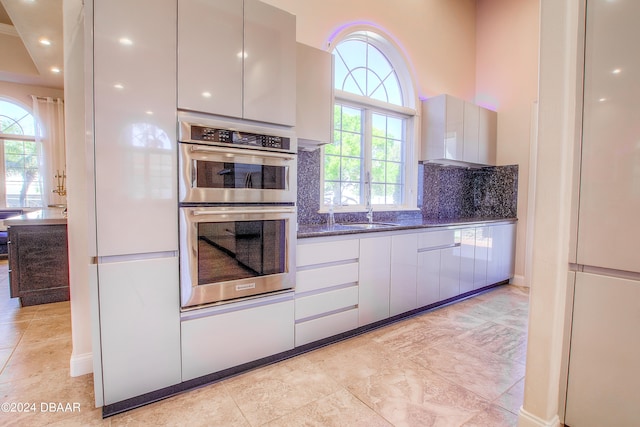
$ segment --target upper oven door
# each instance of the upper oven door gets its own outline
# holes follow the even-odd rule
[[[295,176],[296,177],[296,154],[270,152],[184,143],[180,143],[179,160],[180,164],[179,197],[181,203],[295,203],[297,197]]]

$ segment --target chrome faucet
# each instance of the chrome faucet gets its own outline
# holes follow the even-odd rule
[[[371,175],[369,171],[366,174],[366,186],[365,203],[365,207],[367,212],[366,217],[369,223],[373,223],[373,210],[371,198]]]

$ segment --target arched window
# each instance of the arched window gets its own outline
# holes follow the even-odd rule
[[[37,207],[42,206],[42,183],[40,171],[42,155],[41,143],[36,142],[36,122],[33,115],[21,106],[8,100],[0,99],[0,207]]]
[[[339,209],[355,211],[374,207],[380,210],[389,210],[415,207],[413,156],[414,148],[413,138],[414,94],[406,64],[393,44],[376,32],[364,30],[353,32],[342,38],[333,50],[334,60],[335,103],[334,108],[334,132],[332,144],[324,146],[323,169],[324,206],[333,205]]]

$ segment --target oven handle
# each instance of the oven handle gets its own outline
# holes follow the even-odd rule
[[[293,208],[288,209],[269,209],[251,210],[235,209],[231,211],[229,210],[201,210],[193,211],[192,215],[196,216],[205,215],[212,215],[235,214],[290,214],[295,212]]]
[[[203,146],[191,146],[190,152],[209,152],[226,154],[249,155],[249,153],[253,153],[260,157],[265,157],[276,158],[286,160],[295,160],[295,155],[284,153],[277,153],[265,151],[259,151],[259,153],[255,153],[255,150],[240,149],[228,148],[222,148]]]

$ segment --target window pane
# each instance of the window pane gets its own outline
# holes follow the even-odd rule
[[[346,133],[346,132],[342,134],[343,143],[342,141],[342,155],[347,156],[356,157],[360,157],[362,152],[361,148],[362,144],[361,134]]]
[[[398,162],[401,162],[403,158],[403,151],[402,149],[403,145],[402,141],[393,140],[389,140],[387,147],[387,156],[386,160]]]
[[[336,51],[339,55],[339,57],[346,65],[350,70],[362,64],[366,64],[366,57],[367,53],[366,51],[367,45],[365,42],[358,40],[348,40],[341,43],[336,47]],[[338,58],[336,58],[336,62],[338,62]]]
[[[387,120],[386,116],[378,114],[372,114],[372,132],[373,136],[386,137],[386,132]]]
[[[403,131],[403,120],[398,118],[392,117],[387,117],[387,137],[393,139],[403,139],[404,134]]]
[[[360,182],[361,174],[361,159],[357,158],[347,158],[343,157],[342,161],[341,180],[344,182]]]
[[[339,132],[334,132],[334,139],[332,143],[330,144],[325,145],[325,154],[339,155],[340,153],[341,147],[341,143],[340,139],[341,137],[341,133]]]
[[[10,134],[35,136],[35,121],[32,115],[26,110],[20,106],[4,100],[0,100],[0,133]]]
[[[402,186],[398,185],[387,185],[386,194],[386,204],[392,204],[397,205],[402,204]]]
[[[375,47],[369,44],[368,49],[368,67],[383,77],[394,71],[387,58]]]
[[[373,182],[382,183],[386,182],[385,177],[385,162],[383,161],[375,161],[375,159],[372,163],[372,168],[371,172],[372,176],[372,180]]]
[[[325,159],[324,166],[325,180],[340,181],[340,156],[326,156]]]
[[[359,183],[343,183],[341,187],[341,205],[357,205],[361,203],[360,190],[361,187]]]
[[[386,160],[386,139],[377,137],[374,137],[372,141],[372,158],[375,160]]]
[[[329,182],[325,181],[324,190],[324,203],[329,204],[340,205],[340,182]]]
[[[373,184],[372,187],[372,196],[371,194],[372,201],[371,199],[372,204],[385,204],[386,202],[386,196],[385,192],[386,188],[385,184]]]
[[[361,118],[362,114],[361,110],[356,109],[347,107],[342,107],[342,114],[341,129],[347,131],[361,133]]]
[[[402,174],[401,163],[386,162],[386,183],[393,183],[398,184],[402,183]]]

